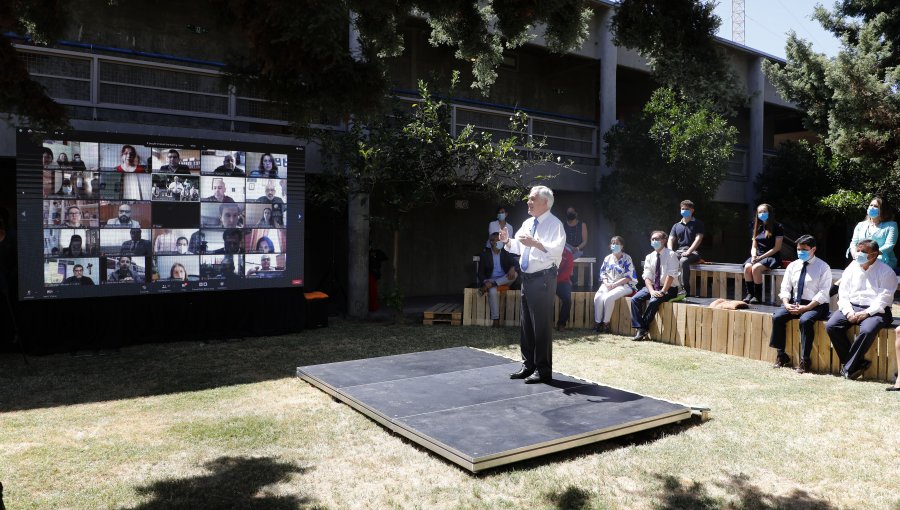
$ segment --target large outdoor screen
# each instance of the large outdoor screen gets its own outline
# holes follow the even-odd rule
[[[17,132],[17,165],[19,286],[21,299],[70,298],[294,286],[303,286],[303,225],[305,174],[305,147],[90,132],[35,133],[21,127]]]

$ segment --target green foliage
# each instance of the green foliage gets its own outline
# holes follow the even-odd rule
[[[564,163],[543,152],[543,141],[527,138],[527,115],[520,111],[511,115],[509,128],[513,135],[502,139],[494,139],[490,133],[476,131],[472,126],[467,126],[454,136],[451,132],[451,106],[432,94],[427,84],[420,82],[419,93],[422,98],[419,102],[395,100],[393,112],[364,127],[356,123],[346,132],[322,132],[323,164],[331,177],[326,185],[314,190],[316,197],[341,203],[350,194],[366,193],[386,216],[372,220],[385,222],[392,228],[397,228],[405,215],[421,207],[439,202],[449,198],[479,196],[509,203],[523,199],[528,186],[534,183],[526,178],[526,171],[531,165],[546,164],[568,169],[572,163]]]
[[[716,112],[733,116],[746,102],[746,95],[731,67],[724,50],[716,43],[714,38],[721,21],[714,13],[715,2],[696,0],[622,0],[612,20],[612,29],[616,45],[635,49],[648,60],[656,81],[666,87],[679,91],[688,102],[711,105]]]
[[[668,217],[682,199],[689,198],[700,205],[710,201],[722,181],[737,138],[737,130],[709,107],[693,105],[671,89],[662,88],[655,91],[639,117],[632,122],[616,126],[605,135],[607,165],[616,167],[615,171],[603,178],[600,195],[603,212],[615,221],[620,230],[640,230],[646,228],[648,218]]]
[[[791,33],[787,45],[787,64],[766,63],[764,70],[782,95],[801,106],[809,116],[807,125],[823,136],[824,142],[836,158],[853,161],[853,165],[846,168],[854,174],[847,177],[846,193],[839,193],[822,204],[842,210],[856,197],[880,194],[892,204],[900,203],[900,188],[896,184],[900,178],[900,5],[892,1],[866,0],[841,0],[832,12],[818,6],[814,15],[823,26],[842,39],[842,48],[832,60],[814,52],[811,45]]]
[[[12,45],[11,40],[4,35],[9,32],[29,34],[35,43],[45,44],[59,37],[65,27],[65,0],[13,0],[0,3],[0,65],[4,71],[0,75],[0,111],[19,115],[35,128],[48,130],[67,127],[68,122],[66,109],[48,97],[43,86],[31,79],[26,66]]]

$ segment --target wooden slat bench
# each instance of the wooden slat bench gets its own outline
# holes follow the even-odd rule
[[[713,309],[706,306],[711,299],[694,299],[688,301],[662,304],[650,329],[650,338],[655,341],[760,360],[773,363],[775,359],[775,350],[768,347],[772,325],[772,313],[776,307],[756,306],[750,309],[734,311]],[[893,382],[893,375],[897,370],[897,361],[894,354],[894,329],[883,329],[867,355],[872,365],[863,376],[868,379]],[[825,328],[825,322],[816,322],[816,336],[812,353],[812,368],[814,372],[838,374],[840,363],[830,344]],[[491,326],[486,296],[479,296],[476,289],[465,289],[463,325]],[[573,303],[567,327],[588,329],[593,326],[593,292],[572,292]],[[501,324],[505,326],[520,326],[521,291],[510,291],[500,293]],[[631,327],[630,298],[617,300],[610,326],[612,333],[631,336],[634,331]],[[799,361],[800,341],[798,321],[791,321],[788,326],[786,350],[795,364]],[[559,303],[557,298],[553,320],[558,319]],[[850,330],[851,336],[856,334],[858,327]]]
[[[438,303],[424,312],[423,324],[428,325],[440,324],[461,325],[462,321],[463,306],[455,303]]]

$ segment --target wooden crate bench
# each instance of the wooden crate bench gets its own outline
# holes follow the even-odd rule
[[[662,303],[650,330],[650,338],[655,341],[727,354],[774,363],[776,351],[768,346],[772,327],[772,306],[763,310],[720,310],[686,302]],[[866,356],[873,364],[864,374],[864,378],[892,382],[897,366],[894,350],[894,328],[888,328],[881,331]],[[840,361],[833,349],[825,329],[826,321],[818,321],[816,325],[814,346],[811,354],[812,372],[839,374]],[[611,323],[612,333],[631,336],[635,331],[631,328],[630,298],[618,301]],[[800,360],[800,338],[798,321],[791,321],[787,328],[786,352],[790,355],[795,366]],[[848,333],[850,339],[858,333],[858,327],[852,327]]]
[[[477,289],[467,287],[464,291],[463,325],[469,325],[488,326],[492,325],[487,294],[479,296]],[[593,292],[580,292],[572,291],[572,304],[566,328],[593,328]],[[508,290],[499,292],[499,302],[500,322],[501,326],[519,326],[521,309],[521,290]],[[561,301],[556,297],[554,311],[554,321],[558,321]]]
[[[438,303],[424,312],[423,317],[423,324],[428,325],[440,324],[461,325],[463,306],[455,303]]]

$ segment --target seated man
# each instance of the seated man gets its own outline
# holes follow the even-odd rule
[[[125,255],[134,255],[143,256],[150,255],[151,251],[151,244],[149,240],[142,239],[142,230],[139,228],[132,228],[130,231],[130,236],[131,240],[123,242],[121,247],[120,254]]]
[[[92,285],[95,283],[89,278],[84,276],[84,267],[80,264],[75,264],[73,267],[73,275],[67,278],[62,282],[65,284]]]
[[[790,366],[791,359],[785,352],[787,323],[794,319],[799,319],[802,356],[796,371],[801,374],[810,371],[810,360],[815,334],[815,321],[823,321],[828,318],[830,298],[829,294],[832,278],[830,266],[821,259],[815,256],[817,242],[813,236],[804,235],[796,240],[798,259],[790,263],[786,270],[781,285],[779,296],[784,306],[773,314],[772,329],[769,346],[778,350],[774,367]]]
[[[215,254],[236,254],[243,253],[243,248],[242,243],[243,235],[241,229],[229,228],[222,232],[223,247],[214,251]]]
[[[118,208],[118,216],[115,218],[110,218],[105,225],[112,227],[140,228],[140,223],[132,218],[132,204],[123,201]]]
[[[503,244],[499,240],[499,232],[493,232],[490,237],[491,247],[484,250],[481,255],[481,262],[479,268],[479,276],[481,283],[480,294],[488,293],[488,299],[493,327],[499,327],[499,299],[497,287],[501,285],[509,285],[517,279],[518,262],[515,256],[503,249]]]
[[[652,252],[646,256],[642,278],[646,285],[632,297],[631,305],[632,325],[637,331],[632,340],[642,340],[647,338],[649,327],[661,303],[670,300],[678,295],[678,287],[673,285],[681,271],[679,257],[665,245],[667,237],[666,233],[662,231],[654,231],[651,235],[651,242]],[[646,310],[642,311],[643,305],[648,301]]]
[[[881,252],[876,242],[866,239],[856,244],[857,252],[856,260],[848,265],[842,276],[838,294],[838,310],[832,313],[826,326],[826,330],[842,364],[841,375],[849,379],[857,379],[872,363],[864,357],[881,328],[890,326],[892,321],[891,308],[894,292],[897,286],[897,278],[892,268],[877,258]],[[848,329],[855,324],[859,324],[859,333],[851,346],[846,335]]]
[[[131,258],[127,256],[123,256],[119,258],[116,269],[109,275],[108,280],[112,282],[133,282],[142,283],[143,281],[142,277],[135,272],[131,262]]]

